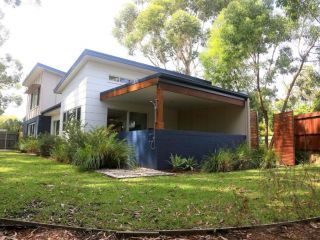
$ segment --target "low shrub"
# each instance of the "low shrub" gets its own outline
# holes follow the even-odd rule
[[[56,143],[54,147],[52,148],[51,153],[51,157],[55,159],[56,161],[66,163],[71,163],[72,158],[74,150],[71,149],[70,146],[66,140],[59,137],[59,138],[56,139]]]
[[[235,161],[234,160],[234,155],[231,150],[226,149],[222,149],[217,152],[213,154],[210,154],[204,157],[201,169],[206,172],[225,172],[234,170]]]
[[[83,145],[77,149],[73,158],[72,163],[78,166],[83,169],[113,168],[127,168],[134,167],[133,152],[132,150],[125,141],[122,141],[117,138],[117,133],[110,128],[97,128],[90,131],[85,134]]]
[[[38,140],[38,144],[39,152],[41,156],[46,156],[46,157],[51,155],[51,152],[57,141],[57,136],[46,133],[40,135],[37,140]]]
[[[265,147],[261,148],[258,151],[260,150],[262,154],[261,153],[261,157],[260,168],[267,169],[273,168],[277,166],[276,165],[278,158],[277,154],[272,149],[268,149]]]
[[[174,171],[181,170],[189,170],[193,171],[197,166],[197,164],[193,157],[189,157],[185,158],[180,156],[176,154],[175,155],[171,154],[170,159],[170,163],[172,166]]]
[[[30,153],[38,154],[39,153],[39,149],[38,140],[34,137],[30,137],[26,138],[20,139],[19,144],[19,149],[21,152]]]
[[[276,166],[277,158],[278,160],[276,153],[272,149],[268,149],[264,147],[261,147],[257,149],[251,149],[247,144],[243,144],[232,150],[228,149],[221,149],[215,153],[205,156],[202,162],[202,170],[206,172],[224,172],[236,170],[240,170],[262,168],[272,168]]]

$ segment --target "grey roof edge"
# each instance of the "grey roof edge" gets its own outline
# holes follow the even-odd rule
[[[174,71],[168,70],[158,67],[153,66],[146,64],[123,58],[103,53],[88,49],[85,49],[71,67],[55,88],[53,91],[57,93],[59,88],[81,61],[85,56],[88,56],[97,58],[109,61],[120,63],[128,65],[147,70],[153,71],[158,73],[169,74],[178,77],[182,77],[187,78],[191,80],[202,82],[205,84],[211,85],[211,82],[195,77],[190,76],[180,73]]]
[[[64,76],[66,73],[60,70],[49,66],[41,63],[36,63],[36,64],[29,73],[26,77],[24,81],[23,80],[23,85],[25,82],[32,74],[37,68],[41,68],[48,71],[55,73],[59,75]]]
[[[172,83],[178,83],[182,84],[186,86],[191,86],[198,87],[204,89],[209,90],[228,95],[244,99],[248,99],[249,97],[247,94],[231,91],[218,87],[207,84],[203,84],[202,82],[192,80],[189,78],[178,77],[173,75],[161,73],[156,73],[140,79],[131,83],[129,83],[101,92],[100,95],[101,96],[106,93],[112,92],[112,91],[120,89],[133,84],[143,82],[150,79],[155,78],[163,79],[164,80],[168,80]]]
[[[50,112],[59,108],[61,108],[61,103],[59,103],[55,105],[46,109],[41,112],[42,115]]]

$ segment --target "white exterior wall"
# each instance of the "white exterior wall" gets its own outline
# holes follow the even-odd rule
[[[57,76],[57,75],[44,71],[41,78],[40,100],[39,104],[40,108],[40,112],[41,112],[59,103],[61,99],[61,98],[60,94],[55,94],[53,90],[56,86],[61,78],[62,77]]]
[[[26,120],[32,119],[33,118],[41,114],[41,112],[59,103],[61,99],[61,98],[60,94],[56,94],[52,91],[58,83],[61,78],[61,77],[55,74],[48,72],[44,71],[37,77],[36,77],[32,84],[40,84],[41,86],[40,88],[39,105],[32,109],[30,109],[31,94],[28,94],[27,99]]]
[[[86,102],[86,81],[87,79],[85,75],[83,70],[80,70],[73,80],[68,84],[64,90],[61,95],[61,99],[60,120],[60,132],[62,132],[63,122],[63,113],[69,110],[77,107],[81,107],[81,122],[85,122],[84,114],[84,110]]]
[[[116,87],[122,85],[122,83],[114,82],[109,80],[109,75],[117,76],[134,80],[136,80],[152,74],[150,71],[144,71],[140,69],[134,70],[114,65],[111,65],[97,62],[89,61],[85,65],[82,69],[82,75],[86,80],[80,83],[84,85],[82,90],[78,93],[83,95],[78,97],[79,99],[81,98],[83,102],[81,117],[83,122],[86,126],[85,130],[89,130],[91,128],[102,126],[106,126],[107,122],[107,111],[108,107],[112,108],[112,106],[108,106],[108,103],[100,101],[100,93],[102,92]],[[63,92],[63,100],[67,94],[65,93],[67,88],[71,89],[75,81],[75,78],[66,88]],[[76,77],[76,79],[79,75],[79,72]],[[151,117],[150,113],[147,115]]]

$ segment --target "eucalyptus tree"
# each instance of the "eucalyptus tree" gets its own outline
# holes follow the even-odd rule
[[[287,110],[289,101],[294,89],[303,87],[304,76],[308,67],[318,60],[319,52],[317,47],[319,40],[319,27],[314,15],[300,14],[294,17],[284,14],[284,9],[276,8],[274,1],[269,0],[238,0],[230,3],[219,15],[212,28],[207,50],[202,55],[201,59],[205,69],[205,76],[215,83],[230,89],[247,91],[250,95],[253,104],[261,114],[265,130],[265,145],[269,146],[269,120],[271,113],[272,105],[277,98],[281,100],[280,113]],[[286,86],[286,93],[282,96],[278,96],[278,89],[283,78]]]
[[[177,71],[187,74],[195,73],[198,62],[199,49],[206,44],[208,33],[208,28],[220,10],[228,4],[229,0],[139,0],[132,3],[126,4],[115,19],[113,33],[119,42],[129,50],[129,54],[133,55],[137,52],[142,53],[154,66],[168,67],[168,65],[174,66]]]
[[[0,116],[5,110],[9,104],[14,103],[17,105],[21,104],[22,100],[21,96],[17,95],[13,93],[7,94],[7,90],[11,88],[18,88],[22,72],[22,67],[21,63],[17,60],[13,59],[9,54],[1,54],[0,61]],[[0,10],[0,48],[5,42],[9,36],[9,32],[3,24],[4,13]],[[8,5],[11,7],[19,7],[25,1],[21,0],[4,0],[3,4]],[[37,0],[33,3],[40,4],[40,0]]]

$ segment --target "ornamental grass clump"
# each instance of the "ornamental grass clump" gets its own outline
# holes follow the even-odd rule
[[[223,172],[239,170],[253,169],[264,168],[262,169],[270,168],[274,168],[278,159],[277,155],[272,149],[268,149],[264,147],[259,147],[258,149],[254,149],[250,148],[247,144],[243,144],[233,149],[221,149],[214,153],[208,155],[204,157],[201,167],[203,171],[208,172]]]
[[[83,169],[115,168],[127,168],[132,166],[133,156],[132,149],[128,146],[126,142],[118,139],[117,133],[110,128],[97,128],[92,130],[86,134],[85,142],[83,147],[77,149],[74,156],[73,163]]]
[[[134,157],[133,150],[125,141],[118,139],[117,134],[112,128],[112,126],[108,127],[95,128],[86,132],[83,131],[84,126],[78,121],[73,120],[67,123],[64,128],[64,134],[58,143],[54,147],[52,151],[52,155],[57,161],[74,164],[84,170],[92,170],[102,168],[132,168],[136,166],[136,163]]]

